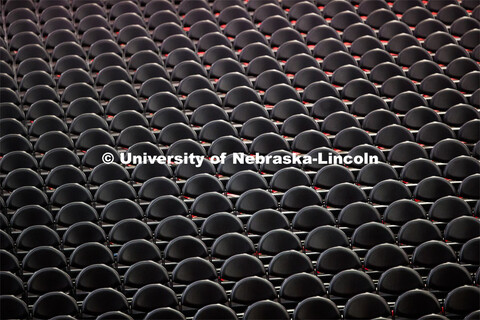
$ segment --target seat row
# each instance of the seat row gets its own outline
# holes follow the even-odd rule
[[[81,311],[82,317],[91,318],[96,316],[100,319],[107,319],[111,317],[118,319],[130,319],[137,318],[154,319],[166,317],[170,319],[185,319],[185,315],[194,315],[194,319],[207,319],[213,315],[221,315],[223,319],[238,319],[233,307],[226,306],[228,297],[218,284],[207,280],[199,280],[189,286],[181,298],[182,304],[182,313],[177,310],[178,301],[173,291],[160,284],[147,285],[140,289],[134,297],[131,305],[123,294],[111,288],[99,288],[88,294],[83,303],[81,309],[77,305],[76,300],[62,292],[53,292],[42,295],[33,306],[33,315],[37,318],[46,318],[57,315],[76,316]],[[370,293],[361,293],[354,296],[347,301],[343,311],[345,317],[361,318],[380,317],[388,319],[392,316],[412,318],[416,317],[442,319],[449,319],[439,314],[443,313],[441,305],[433,294],[425,290],[414,289],[406,292],[397,298],[393,312],[382,296]],[[469,319],[477,318],[478,299],[480,295],[479,287],[469,286],[462,286],[451,291],[445,300],[445,310],[447,314],[455,319],[465,316]],[[341,313],[335,304],[327,298],[314,295],[294,304],[293,319],[309,319],[313,317],[319,318],[340,319]],[[273,319],[291,319],[290,315],[285,306],[269,297],[269,299],[254,301],[244,312],[243,319],[257,319],[267,314]],[[2,313],[5,317],[14,318],[28,318],[29,312],[26,303],[13,296],[3,295],[0,298],[3,307]],[[63,306],[53,309],[53,304]],[[155,296],[162,296],[161,300],[152,297]],[[248,278],[244,280],[257,280],[254,278]]]

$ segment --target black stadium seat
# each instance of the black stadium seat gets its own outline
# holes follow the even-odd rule
[[[480,172],[479,6],[476,0],[366,0],[362,1],[228,0],[3,0],[0,19],[0,318],[4,319],[294,319],[478,319]],[[191,154],[202,158],[196,163],[176,161]]]

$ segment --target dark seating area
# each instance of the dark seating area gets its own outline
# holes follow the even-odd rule
[[[475,0],[0,0],[0,319],[166,319],[173,320],[454,319],[480,319],[480,4]],[[122,164],[121,154],[167,156],[190,154],[204,157],[197,165],[185,163]],[[313,163],[235,163],[234,153],[262,156],[315,156]],[[324,164],[316,157],[365,155],[376,156],[379,163]],[[225,153],[223,163],[213,160]]]

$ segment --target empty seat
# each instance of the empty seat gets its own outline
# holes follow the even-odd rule
[[[398,297],[395,306],[395,313],[401,316],[410,317],[419,317],[428,314],[435,313],[440,313],[440,306],[435,296],[431,292],[415,289],[406,292]]]
[[[355,229],[355,230],[352,236],[352,245],[357,247],[366,248],[371,248],[379,244],[384,243],[394,243],[395,239],[392,231],[379,222],[368,222]]]
[[[354,319],[369,318],[380,317],[382,316],[389,317],[391,314],[390,308],[384,299],[378,295],[369,293],[361,293],[349,299],[345,307],[344,313],[346,317]]]
[[[350,249],[344,247],[338,246],[333,246],[322,252],[317,260],[317,264],[316,268],[317,272],[325,273],[336,274],[344,270],[351,269],[359,269],[361,265],[360,261],[356,253],[355,253]],[[329,230],[324,228],[322,229]],[[329,240],[331,241],[335,239]]]
[[[310,319],[314,318],[337,319],[341,319],[340,313],[337,308],[334,302],[324,297],[315,296],[317,297],[310,297],[300,302],[295,309],[293,315],[293,319],[298,320]]]
[[[225,303],[227,300],[227,296],[224,290],[218,283],[208,280],[199,280],[187,286],[181,297],[182,304],[188,307],[199,308],[208,304],[221,303]]]
[[[413,252],[412,262],[413,265],[423,267],[432,268],[440,264],[447,262],[455,262],[456,258],[455,254],[452,248],[445,244],[444,242],[436,240],[432,240],[421,243]]]
[[[87,242],[95,242],[104,243],[106,240],[106,236],[103,230],[97,225],[89,221],[82,221],[74,224],[69,227],[63,236],[63,241],[64,245],[68,246],[75,247]]]
[[[329,290],[330,294],[335,296],[348,298],[360,293],[367,292],[372,292],[375,290],[372,279],[366,274],[360,271],[356,270],[344,270],[334,276],[331,280]]]
[[[181,312],[177,310],[172,308],[167,307],[165,308],[159,308],[154,310],[150,312],[146,315],[145,319],[149,319],[151,320],[163,317],[171,319],[182,320],[186,319],[185,318],[185,317]]]
[[[383,272],[379,280],[378,287],[380,293],[395,294],[401,294],[409,290],[418,288],[419,289],[424,287],[422,279],[418,272],[411,268],[404,266],[397,266],[389,269]]]
[[[237,319],[237,317],[234,311],[228,307],[225,306],[220,304],[216,304],[212,305],[209,305],[202,308],[198,310],[194,317],[194,319],[198,320],[205,319],[210,319],[213,317],[220,317],[223,319],[228,319],[233,320]]]
[[[328,204],[335,207],[344,207],[349,204],[355,202],[359,201],[366,202],[366,196],[363,190],[352,184],[347,182],[345,182],[336,185],[329,190],[325,199]]]
[[[33,306],[33,315],[39,318],[58,317],[62,317],[73,316],[78,314],[79,309],[74,298],[62,292],[50,292],[40,296]]]
[[[273,258],[269,265],[269,271],[271,276],[277,276],[285,278],[298,273],[304,272],[309,273],[313,271],[313,267],[309,258],[303,254],[292,250],[279,253]]]
[[[244,253],[231,256],[225,261],[221,268],[220,273],[222,279],[237,281],[247,277],[253,276],[257,276],[261,277],[265,275],[265,270],[263,265],[260,260],[253,256]]]
[[[275,290],[272,284],[268,281],[266,279],[255,276],[251,277],[248,277],[238,281],[235,285],[232,290],[231,297],[232,301],[236,303],[245,304],[249,305],[257,301],[269,299],[269,300],[273,300],[276,296]]]
[[[263,301],[258,301],[248,307],[244,315],[245,320],[257,319],[260,317],[267,319],[278,319],[285,320],[289,319],[288,313],[282,305],[277,302],[269,301],[265,300]]]
[[[419,199],[429,201],[436,200],[442,197],[456,194],[455,189],[448,180],[438,177],[433,176],[422,179],[419,183],[415,188],[413,195],[416,199]]]
[[[84,221],[91,221],[93,222],[98,220],[98,215],[94,208],[85,203],[81,202],[72,202],[63,206],[60,210],[55,216],[55,220],[58,225],[64,226],[68,226],[72,225],[77,222]]]
[[[100,288],[117,288],[120,284],[120,278],[117,272],[111,267],[105,265],[99,264],[93,264],[83,269],[78,275],[76,279],[76,287],[77,291],[83,291],[90,292]]]
[[[294,210],[298,210],[304,207],[311,205],[319,205],[322,203],[322,199],[320,195],[313,189],[309,187],[305,186],[296,186],[285,192],[280,202],[280,206],[285,209]]]
[[[221,258],[225,259],[235,255],[244,253],[248,254],[252,254],[255,249],[252,240],[245,236],[235,232],[224,234],[215,240],[211,248],[213,257]]]
[[[140,261],[148,260],[157,261],[161,260],[161,255],[160,251],[157,246],[150,242],[144,239],[134,239],[122,245],[122,246],[118,253],[118,262],[125,265],[131,265]]]
[[[286,300],[300,301],[313,296],[323,296],[326,292],[325,288],[322,281],[313,275],[308,273],[298,273],[290,276],[284,281],[280,289],[280,297]]]
[[[477,287],[471,286],[461,286],[451,291],[447,296],[445,300],[445,308],[448,313],[455,314],[463,316],[475,311],[478,310],[478,303],[477,298],[479,295],[479,291]]]
[[[262,209],[253,214],[249,219],[246,226],[246,230],[251,233],[258,234],[264,234],[272,230],[277,229],[288,229],[289,225],[288,221],[284,215],[275,210],[271,209]]]
[[[432,289],[436,290],[445,291],[449,291],[461,286],[466,285],[470,285],[472,282],[472,278],[467,269],[460,265],[453,263],[446,262],[448,263],[441,264],[437,266],[431,270],[427,279],[427,286]]]
[[[135,239],[147,239],[147,240],[151,238],[151,231],[149,227],[144,223],[136,219],[132,218],[127,218],[129,219],[124,219],[116,223],[110,231],[109,236],[109,240],[114,243],[118,243],[122,244]]]
[[[308,206],[301,209],[296,213],[292,221],[292,227],[297,230],[310,231],[319,226],[326,225],[334,225],[335,220],[332,214],[326,209],[322,207],[313,205],[314,206]]]
[[[451,241],[455,241],[463,243],[473,238],[478,237],[477,228],[479,221],[473,217],[467,216],[461,216],[463,217],[458,217],[452,220],[448,223],[444,232],[445,239]]]
[[[184,235],[189,235],[196,236],[198,233],[196,225],[192,221],[192,220],[182,216],[171,216],[162,220],[157,226],[154,233],[156,239],[161,240],[171,240]]]
[[[383,221],[394,224],[402,225],[411,220],[418,219],[422,219],[426,217],[426,213],[422,206],[411,200],[407,199],[400,199],[391,203],[386,209],[383,215]]]
[[[427,220],[423,219],[415,219],[404,224],[400,230],[398,234],[399,242],[402,243],[417,245],[429,240],[441,240],[441,234],[439,229],[434,224]],[[417,229],[419,231],[413,231]]]
[[[258,247],[259,251],[265,254],[273,255],[286,250],[300,250],[301,247],[300,242],[297,236],[290,232],[282,229],[275,229],[277,230],[272,230],[263,235],[259,242]]]
[[[201,230],[202,235],[216,238],[226,233],[235,232],[242,233],[244,229],[242,223],[238,218],[233,215],[226,213],[216,213],[207,218],[203,224]]]
[[[112,265],[114,261],[113,259],[113,255],[110,250],[106,248],[103,244],[97,243],[91,242],[93,243],[85,243],[75,248],[70,257],[70,265],[75,268],[84,268],[90,265],[101,264],[108,265]]]
[[[175,308],[178,303],[177,299],[173,290],[161,284],[147,284],[138,290],[135,294],[132,301],[132,309],[136,311],[144,312],[148,312],[154,310],[158,308],[167,307],[171,307]],[[153,297],[158,297],[159,295],[163,299],[156,299]]]
[[[153,261],[148,260],[146,261],[140,261],[136,263],[129,267],[126,273],[123,281],[124,285],[133,288],[140,288],[146,285],[151,284],[157,283],[164,284],[168,282],[168,276],[167,272],[164,267],[158,264]]]
[[[180,236],[169,242],[169,243],[165,249],[165,258],[170,261],[179,261],[189,257],[196,256],[203,257],[207,256],[207,251],[205,246],[202,242],[197,239],[190,236]]]
[[[99,288],[89,293],[85,299],[82,306],[82,313],[89,315],[99,315],[106,312],[111,311],[127,311],[128,307],[127,301],[124,295],[115,290],[111,288]]]
[[[12,295],[2,295],[0,299],[0,305],[2,306],[2,310],[1,315],[6,318],[24,318],[28,316],[28,309],[27,305],[23,301],[16,297]]]
[[[55,267],[61,269],[65,269],[66,265],[66,259],[64,254],[57,249],[51,246],[44,246],[42,245],[29,251],[24,258],[22,262],[23,269],[27,271],[36,271],[46,267]]]

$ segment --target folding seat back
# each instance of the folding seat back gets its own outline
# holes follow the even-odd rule
[[[118,255],[117,262],[126,265],[132,265],[140,261],[148,260],[157,261],[157,262],[161,260],[161,254],[159,248],[152,243],[144,239],[134,239],[122,245],[121,249],[119,250]]]
[[[235,281],[252,276],[264,277],[265,273],[265,269],[263,265],[258,258],[255,257],[248,254],[238,254],[232,256],[225,260],[220,271],[220,275],[222,279],[230,280]]]
[[[78,222],[70,226],[64,234],[63,237],[63,241],[64,245],[69,246],[76,247],[82,244],[89,242],[94,242],[105,243],[106,239],[106,235],[102,228],[95,224],[89,221],[81,221],[83,222]]]
[[[359,227],[366,223],[371,222],[380,222],[381,218],[377,210],[372,206],[366,203],[362,202],[355,202],[343,207],[338,216],[338,221],[339,225],[348,227],[355,228]]]
[[[166,307],[170,307],[175,308],[178,304],[177,297],[172,289],[161,284],[147,284],[138,290],[135,294],[132,301],[132,309],[136,311],[144,312],[148,312],[154,310],[158,308]],[[163,299],[156,299],[159,295]]]
[[[106,222],[115,223],[121,220],[130,218],[134,218],[139,219],[143,216],[143,212],[139,205],[132,201],[127,199],[119,199],[109,203],[102,211],[101,215],[101,219]]]
[[[27,228],[19,235],[16,241],[16,244],[19,249],[28,250],[33,249],[40,246],[51,246],[56,247],[60,244],[60,240],[58,234],[51,229],[46,226],[39,225],[35,225]]]
[[[119,180],[112,180],[104,183],[100,186],[95,194],[95,201],[102,203],[107,203],[116,199],[122,198],[126,198],[132,200],[136,198],[136,193],[134,188],[130,185],[123,181]]]
[[[64,165],[60,165],[52,169],[45,180],[45,184],[51,187],[59,187],[67,183],[74,183],[85,184],[87,180],[85,174],[77,168],[70,164],[66,164]]]
[[[36,271],[48,267],[56,267],[60,269],[64,269],[67,264],[66,259],[63,253],[51,246],[41,246],[31,249],[24,258],[22,264],[24,270],[29,271]]]
[[[408,199],[400,199],[391,203],[386,209],[383,215],[383,220],[388,223],[402,225],[412,220],[419,219],[425,219],[426,215],[425,211],[422,206],[421,206],[415,202]]]
[[[219,304],[215,304],[213,305],[209,305],[202,308],[198,310],[194,317],[195,320],[210,319],[213,317],[221,317],[222,319],[235,320],[237,319],[237,316],[233,310],[226,306]]]
[[[151,320],[164,317],[166,318],[180,320],[185,320],[185,316],[179,311],[175,309],[167,307],[168,308],[159,308],[152,311],[147,314],[145,318]]]
[[[62,108],[55,102],[51,100],[41,100],[32,104],[27,112],[26,117],[29,119],[34,120],[41,117],[45,115],[52,115],[60,118],[64,118],[64,112]],[[83,69],[81,72],[83,73]]]
[[[82,159],[82,165],[86,167],[91,167],[89,168],[95,167],[103,162],[101,158],[101,157],[105,152],[109,152],[113,155],[113,159],[116,164],[120,159],[118,154],[116,150],[111,146],[107,144],[99,144],[88,149],[85,153]]]
[[[478,226],[479,222],[476,218],[469,216],[462,216],[454,219],[449,222],[446,227],[444,231],[444,236],[446,240],[451,241],[456,241],[462,243],[464,243],[471,239],[475,238],[479,236],[478,231]]]
[[[189,284],[194,282],[198,280],[208,279],[209,280],[217,280],[217,275],[216,270],[212,264],[206,260],[197,257],[193,257],[180,261],[174,269],[172,275],[172,279],[174,282],[181,283]]]
[[[359,201],[366,202],[366,197],[365,193],[361,189],[350,183],[345,182],[336,185],[329,190],[325,199],[328,204],[335,207],[344,207],[349,204],[355,202]]]
[[[133,218],[124,219],[116,223],[110,231],[109,235],[109,239],[111,242],[123,244],[131,240],[138,239],[144,239],[149,240],[152,236],[150,228],[144,223],[138,220]]]
[[[470,285],[472,282],[472,278],[467,269],[462,266],[455,263],[451,263],[447,262],[439,265],[432,269],[429,274],[427,280],[427,287],[435,290],[448,291],[461,286],[466,285]]]
[[[57,188],[51,197],[51,203],[56,206],[60,207],[69,203],[75,202],[79,202],[92,203],[92,196],[89,190],[85,187],[77,183],[67,183]]]
[[[391,314],[390,308],[384,299],[380,296],[375,294],[369,293],[361,293],[353,297],[348,300],[344,311],[346,317],[359,318],[389,317]]]
[[[479,292],[477,287],[471,286],[463,286],[455,289],[450,292],[445,300],[445,308],[448,313],[460,315],[467,315],[474,312],[478,309],[478,303],[477,299],[479,296]]]
[[[404,251],[397,246],[393,244],[386,243],[382,243],[370,248],[365,257],[365,267],[369,269],[378,270],[387,270],[394,267],[399,266],[407,266],[409,263],[408,257]]]
[[[293,315],[293,319],[298,320],[309,319],[313,317],[333,319],[341,319],[340,313],[335,304],[331,300],[324,297],[316,296],[307,298],[300,302],[295,309]]]
[[[231,298],[233,302],[243,304],[249,305],[255,302],[268,299],[272,300],[276,298],[276,294],[275,290],[273,286],[270,282],[263,278],[252,276],[254,277],[249,277],[239,280],[232,289]]]
[[[417,199],[429,201],[436,200],[442,197],[456,194],[455,189],[448,181],[443,178],[434,176],[432,177],[428,177],[419,182],[412,195]]]
[[[344,270],[351,269],[357,269],[361,268],[361,264],[357,254],[350,249],[344,247],[338,246],[332,246],[323,251],[318,258],[316,268],[317,272],[336,274]]]
[[[174,215],[176,216],[171,216],[164,219],[158,224],[155,230],[155,238],[161,240],[172,240],[180,236],[189,235],[193,236],[197,236],[198,232],[196,225],[194,224],[192,220],[182,216]]]
[[[90,265],[95,265],[99,264],[106,265],[112,265],[114,261],[113,255],[107,247],[102,244],[95,242],[90,243],[85,243],[76,247],[72,253],[70,257],[70,266],[77,268],[84,268]]]
[[[344,30],[349,26],[355,23],[362,22],[359,16],[357,16],[354,12],[347,10],[346,11],[338,12],[332,18],[331,26],[337,30],[343,31]]]
[[[128,311],[128,304],[126,299],[124,295],[117,291],[111,288],[99,288],[89,293],[85,299],[82,306],[82,313],[88,315],[99,315],[106,312],[111,311]]]
[[[301,246],[298,237],[292,233],[288,231],[281,229],[275,229],[277,230],[272,230],[263,235],[259,242],[258,246],[258,250],[263,253],[272,255],[287,250],[300,250]]]
[[[430,240],[419,245],[415,250],[413,255],[412,260],[413,265],[425,267],[430,268],[434,267],[442,263],[449,262],[456,262],[456,257],[453,250],[443,242],[436,240]]]
[[[2,310],[1,314],[2,318],[26,318],[28,315],[28,309],[27,305],[23,301],[16,297],[11,295],[2,295],[0,298],[0,305],[2,306]]]
[[[188,209],[185,203],[181,200],[171,195],[164,195],[166,196],[161,196],[153,200],[149,205],[145,211],[146,214],[150,219],[159,220],[171,215],[182,215],[186,216],[188,213]]]
[[[168,195],[172,195],[179,196],[181,192],[179,187],[171,180],[166,177],[152,177],[145,181],[139,191],[138,194],[141,199],[148,200],[153,200],[159,196]]]
[[[356,270],[345,270],[336,274],[332,279],[330,283],[329,292],[331,295],[348,298],[360,293],[369,292],[375,292],[375,287],[372,280],[366,273]]]
[[[212,256],[218,258],[222,258],[226,259],[235,255],[244,253],[251,254],[255,251],[253,243],[249,238],[244,235],[234,232],[232,233],[227,233],[217,238],[213,244],[211,248]]]
[[[48,267],[40,270],[36,271],[28,281],[27,284],[27,289],[29,293],[38,294],[42,294],[54,291],[69,292],[73,287],[73,285],[69,275],[66,272],[54,267]]]
[[[389,269],[382,273],[378,283],[378,289],[380,293],[395,294],[401,294],[410,290],[423,288],[424,284],[422,279],[418,272],[411,268],[404,266],[397,266]]]
[[[409,317],[418,317],[429,314],[433,313],[435,314],[440,313],[441,310],[438,301],[434,295],[430,292],[416,289],[414,289],[404,293],[398,297],[395,306],[395,314],[402,316]]]
[[[269,265],[269,275],[276,276],[286,278],[292,275],[304,272],[309,273],[313,272],[313,266],[309,258],[305,255],[293,250],[285,251],[278,254],[272,259]]]
[[[227,302],[227,296],[223,288],[217,283],[210,280],[199,280],[194,282],[188,286],[183,293],[181,299],[182,305],[189,307],[198,308],[210,304],[220,303],[221,304]]]
[[[296,186],[301,185],[310,186],[311,184],[310,178],[303,172],[299,169],[295,168],[283,168],[275,173],[270,182],[270,187],[274,190],[282,191],[286,191]]]
[[[26,186],[42,187],[43,183],[43,179],[36,173],[32,169],[24,168],[19,168],[10,172],[5,178],[2,183],[2,188],[9,190],[13,190],[19,187]]]
[[[429,218],[433,220],[447,222],[461,216],[467,216],[471,215],[471,209],[469,205],[463,200],[459,198],[451,196],[446,196],[435,201],[429,210]]]
[[[310,206],[307,206],[299,210],[295,215],[292,221],[292,226],[294,230],[310,231],[314,229],[323,225],[329,225],[331,226],[335,224],[335,220],[331,212],[323,207],[314,205]]]
[[[147,261],[140,261],[130,266],[124,276],[123,283],[126,286],[136,288],[140,288],[146,285],[155,283],[166,284],[169,280],[167,272],[163,266],[153,261]]]
[[[262,209],[270,208],[275,209],[278,205],[277,201],[274,196],[270,193],[262,189],[257,188],[255,189],[251,189],[243,193],[237,201],[235,207],[240,212],[247,212],[245,213],[255,212]]]
[[[19,295],[24,293],[24,289],[22,280],[18,277],[12,273],[7,271],[2,271],[0,274],[0,278],[2,282],[2,285],[0,289],[2,295]]]
[[[165,249],[165,259],[172,261],[180,261],[186,258],[196,256],[201,257],[205,257],[208,255],[207,250],[205,244],[196,238],[189,236],[180,236],[169,242],[169,243]]]
[[[272,230],[279,229],[289,229],[289,224],[288,220],[284,215],[273,209],[263,209],[254,213],[249,219],[246,225],[246,229],[248,233],[258,234],[262,235]]]

